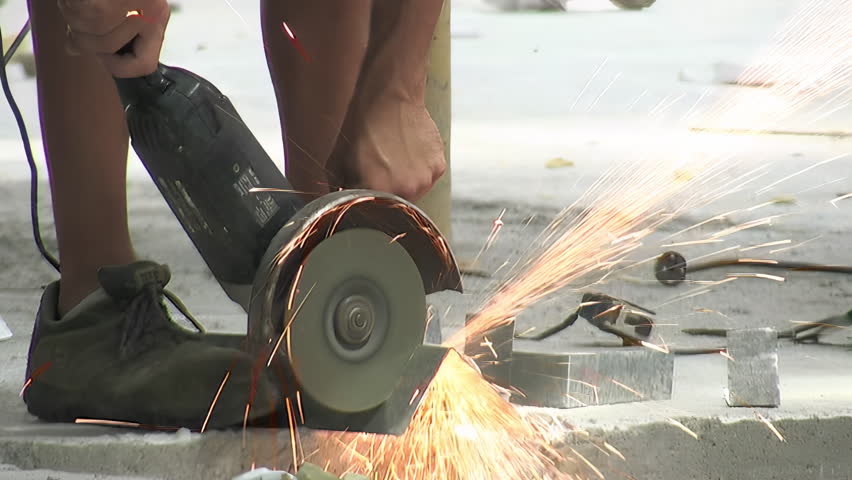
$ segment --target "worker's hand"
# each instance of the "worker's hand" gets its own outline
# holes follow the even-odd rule
[[[58,0],[59,7],[67,23],[68,53],[74,55],[95,55],[99,57],[109,72],[119,78],[140,77],[151,73],[156,70],[167,24],[170,16],[170,10],[167,0]]]
[[[424,106],[407,100],[386,96],[370,104],[358,118],[352,146],[345,165],[347,185],[392,193],[410,201],[416,201],[429,192],[436,181],[444,174],[446,167],[443,142],[435,124]]]

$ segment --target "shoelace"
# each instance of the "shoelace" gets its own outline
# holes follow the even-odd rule
[[[167,336],[177,340],[177,332],[169,327],[174,323],[163,300],[165,297],[201,334],[206,331],[176,295],[164,288],[170,277],[169,267],[151,262],[139,262],[133,269],[121,268],[106,268],[99,271],[99,280],[106,292],[121,303],[126,317],[126,322],[120,343],[120,351],[122,356],[130,355],[151,346],[145,343],[145,338],[153,338],[155,332],[168,331]]]
[[[120,345],[120,351],[123,356],[130,355],[149,346],[144,343],[147,334],[167,329],[173,322],[169,315],[165,305],[162,301],[163,297],[167,298],[193,325],[201,333],[205,333],[203,326],[190,314],[185,306],[176,295],[157,284],[152,283],[144,286],[138,294],[130,300],[125,310],[126,322]]]

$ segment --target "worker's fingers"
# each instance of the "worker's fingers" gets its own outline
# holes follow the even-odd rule
[[[57,0],[60,11],[71,30],[78,32],[83,32],[98,35],[106,34],[113,30],[125,20],[128,11],[133,10],[129,6],[130,0]]]
[[[155,71],[158,64],[170,11],[166,9],[157,21],[148,25],[137,33],[128,52],[120,54],[114,53],[105,53],[100,55],[101,60],[109,72],[117,78],[129,78],[147,75]]]
[[[412,202],[417,201],[430,190],[433,184],[433,179],[426,175],[409,175],[404,178],[394,178],[389,175],[369,172],[362,172],[361,180],[356,183],[355,188],[359,188],[373,190],[390,193]]]
[[[142,30],[146,29],[148,20],[138,16],[132,16],[126,18],[117,26],[112,30],[106,33],[100,34],[88,33],[81,31],[74,30],[73,27],[68,29],[68,41],[74,51],[85,54],[99,55],[100,54],[114,54],[136,37]]]

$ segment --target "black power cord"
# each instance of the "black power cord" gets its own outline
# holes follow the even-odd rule
[[[15,53],[31,30],[31,24],[29,18],[22,28],[19,33],[13,41],[8,50],[3,57],[4,64],[8,65]],[[1,47],[0,51],[2,51]]]
[[[36,245],[43,258],[58,272],[60,272],[60,263],[46,248],[43,242],[40,230],[40,225],[38,213],[38,171],[32,151],[31,143],[23,117],[10,89],[7,73],[6,66],[30,30],[30,22],[28,21],[13,42],[8,51],[0,61],[0,82],[6,98],[10,106],[17,123],[31,173],[30,194],[32,229]],[[205,329],[195,318],[177,296],[165,289],[163,294],[187,319],[201,333],[205,333]],[[2,38],[2,28],[0,28],[0,53],[4,50]]]
[[[0,63],[0,82],[6,98],[12,111],[18,126],[31,174],[30,190],[31,216],[33,234],[36,246],[43,257],[57,272],[61,271],[59,261],[47,250],[43,242],[39,226],[38,205],[38,171],[33,154],[30,140],[23,117],[10,89],[6,68],[7,63],[12,57],[15,51],[29,31],[29,23],[28,21]],[[0,53],[4,50],[2,38],[2,28],[0,28]]]

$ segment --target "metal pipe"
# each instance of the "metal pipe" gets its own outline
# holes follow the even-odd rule
[[[724,259],[709,261],[692,265],[688,264],[684,256],[674,251],[668,251],[658,257],[655,266],[655,275],[657,280],[664,285],[672,286],[677,285],[686,280],[686,274],[727,266],[751,267],[777,269],[781,269],[789,271],[804,271],[848,274],[852,274],[852,266],[827,265],[803,262],[783,261],[756,259]]]
[[[451,31],[450,27],[451,9],[451,0],[444,0],[444,5],[433,35],[433,40],[429,55],[429,62],[426,89],[426,106],[439,131],[445,147],[446,169],[444,174],[424,197],[416,203],[435,224],[446,240],[452,245],[451,210],[451,164],[450,160],[451,124]]]

